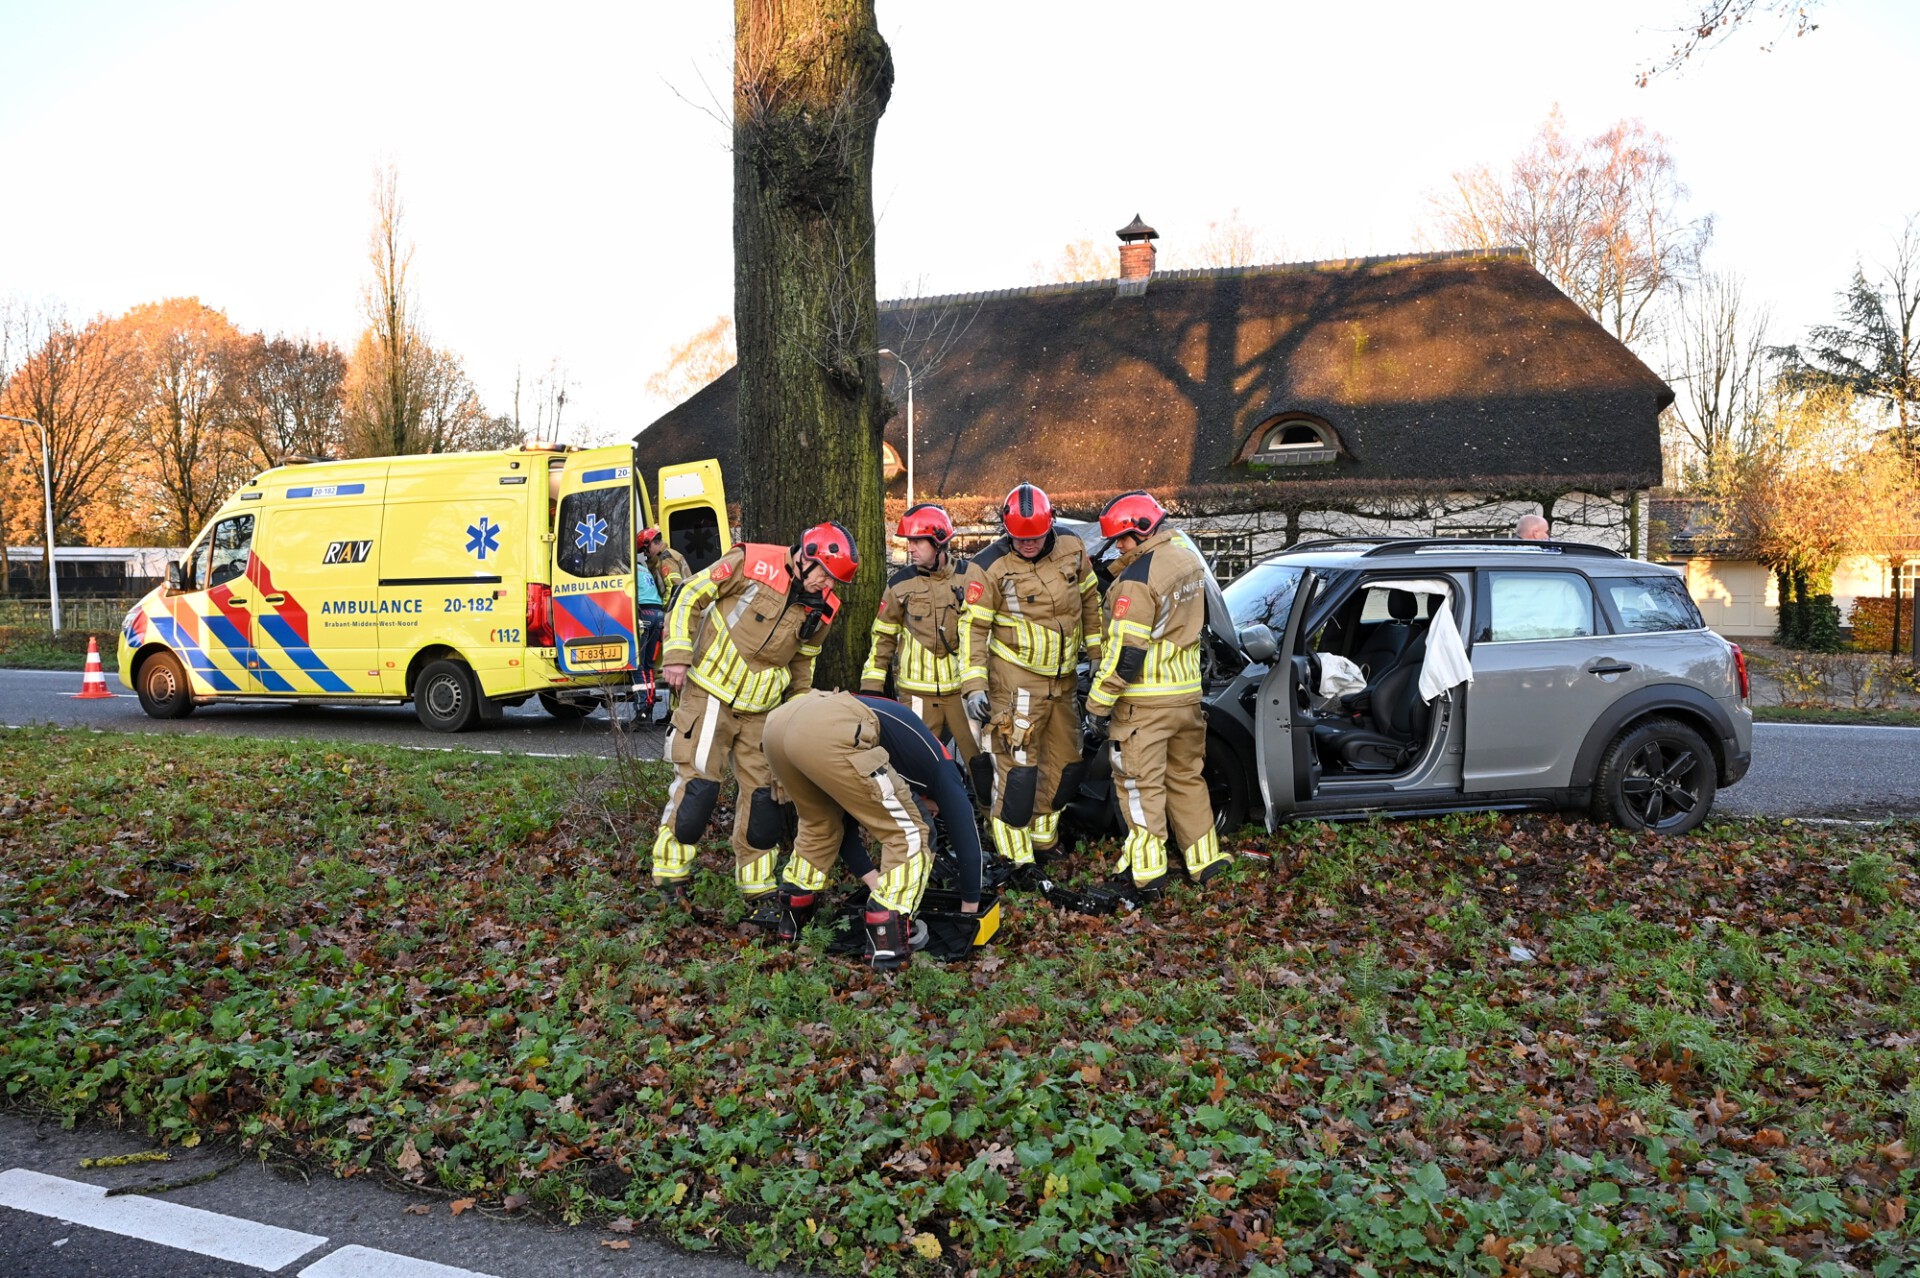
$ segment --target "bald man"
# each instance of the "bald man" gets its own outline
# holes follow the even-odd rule
[[[1550,535],[1550,527],[1548,522],[1542,515],[1529,513],[1520,517],[1517,523],[1515,534],[1518,539],[1543,541],[1548,540]]]

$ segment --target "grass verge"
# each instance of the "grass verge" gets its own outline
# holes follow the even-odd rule
[[[88,637],[87,633],[68,631],[56,638],[43,627],[16,627],[0,626],[0,668],[80,671],[84,669]],[[113,637],[110,633],[102,644],[103,662],[111,662]]]
[[[1772,705],[1756,705],[1752,707],[1755,721],[1818,724],[1920,727],[1920,711],[1901,709],[1870,710],[1866,709],[1795,707]]]
[[[1238,848],[1256,854],[1204,895],[1180,888],[1150,915],[1086,918],[1020,898],[984,958],[879,977],[826,955],[819,936],[793,952],[734,934],[730,884],[704,875],[693,922],[640,913],[641,851],[665,776],[655,766],[32,730],[7,734],[0,817],[0,1081],[13,1104],[138,1126],[171,1143],[225,1136],[355,1175],[382,1171],[459,1196],[524,1195],[569,1222],[625,1215],[684,1246],[847,1273],[900,1274],[1898,1274],[1920,1265],[1912,1203],[1920,1136],[1917,828],[1728,823],[1665,841],[1549,818],[1474,817],[1295,829]]]

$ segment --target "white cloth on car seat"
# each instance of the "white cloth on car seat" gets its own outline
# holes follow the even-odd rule
[[[1433,609],[1426,636],[1426,651],[1419,681],[1419,691],[1423,701],[1430,702],[1462,683],[1472,683],[1474,675],[1450,606],[1453,590],[1452,582],[1444,578],[1394,580],[1383,584],[1418,595],[1440,595],[1445,602]]]
[[[1359,666],[1351,660],[1336,653],[1319,653],[1321,672],[1318,693],[1321,698],[1330,700],[1346,694],[1360,691],[1366,687],[1366,676]]]

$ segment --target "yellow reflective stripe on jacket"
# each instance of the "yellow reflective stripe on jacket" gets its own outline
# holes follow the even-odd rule
[[[958,655],[938,655],[921,643],[908,631],[901,634],[898,649],[894,656],[893,665],[896,686],[901,689],[944,696],[960,688],[961,664]]]
[[[995,612],[992,608],[976,604],[968,604],[963,608],[961,622],[961,648],[960,657],[963,680],[984,682],[987,677],[985,648],[976,649],[975,640],[976,629],[984,631],[990,638]]]
[[[1087,698],[1090,704],[1111,708],[1120,698],[1135,699],[1197,694],[1201,691],[1200,658],[1198,645],[1183,646],[1152,638],[1151,629],[1141,623],[1119,620],[1109,625],[1105,654],[1098,667]],[[1120,659],[1129,647],[1146,650],[1142,673],[1131,683],[1122,683],[1116,675]]]
[[[1068,636],[1050,627],[1029,621],[1022,617],[997,614],[989,648],[992,654],[1035,673],[1050,677],[1072,672],[1077,661],[1080,638],[1078,634]]]
[[[668,614],[666,633],[662,648],[661,664],[691,663],[698,621],[704,619],[706,612],[711,606],[719,585],[709,574],[702,574],[687,582],[674,599]]]
[[[876,689],[884,684],[888,669],[892,664],[895,647],[902,630],[901,626],[878,615],[871,628],[870,652],[860,677],[863,688],[870,685]]]

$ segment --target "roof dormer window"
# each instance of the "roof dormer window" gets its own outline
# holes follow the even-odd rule
[[[1303,414],[1283,414],[1266,421],[1251,434],[1248,447],[1240,459],[1254,466],[1305,466],[1334,463],[1339,453],[1338,441],[1330,425]]]

